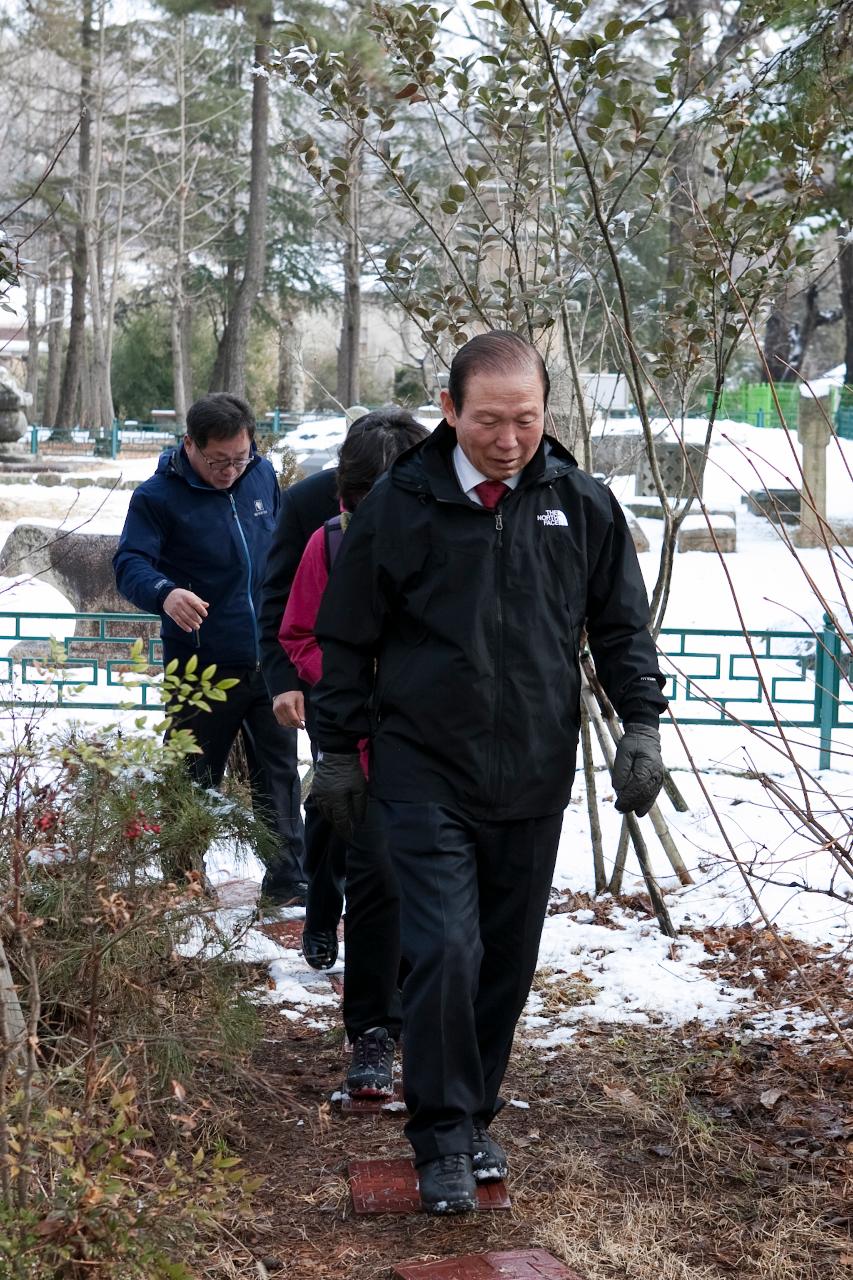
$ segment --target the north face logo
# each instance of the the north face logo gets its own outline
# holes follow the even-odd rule
[[[541,514],[537,515],[537,521],[546,526],[560,526],[567,527],[568,523],[565,512],[561,510],[549,510]]]

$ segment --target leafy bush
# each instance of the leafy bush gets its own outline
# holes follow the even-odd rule
[[[263,849],[270,836],[240,801],[194,786],[183,764],[197,748],[188,730],[158,737],[172,722],[168,716],[152,735],[140,720],[131,731],[117,724],[97,734],[72,726],[51,735],[28,723],[0,755],[0,874],[8,888],[0,901],[0,939],[21,998],[22,1025],[5,1004],[0,1066],[0,1274],[14,1280],[49,1276],[186,1277],[190,1242],[239,1208],[250,1188],[235,1158],[222,1148],[223,1083],[234,1079],[257,1037],[257,1016],[246,992],[246,971],[234,961],[240,938],[217,923],[203,874],[203,854],[212,840]],[[187,702],[202,709],[227,696],[228,681],[216,682],[214,668],[164,676],[170,707]],[[217,1145],[212,1155],[198,1139],[201,1133]]]

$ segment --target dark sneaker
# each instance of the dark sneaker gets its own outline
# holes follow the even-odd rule
[[[489,1134],[484,1125],[474,1122],[473,1129],[473,1151],[472,1162],[474,1178],[479,1182],[502,1181],[508,1174],[508,1164],[506,1152]]]
[[[284,907],[305,906],[308,889],[307,883],[303,881],[277,881],[275,876],[268,870],[265,874],[261,886],[260,897],[261,905],[275,907]]]
[[[308,965],[317,970],[325,970],[330,968],[335,964],[338,954],[338,939],[335,931],[329,930],[312,930],[304,929],[302,935],[302,953]]]
[[[419,1166],[418,1172],[421,1202],[425,1212],[438,1215],[465,1213],[477,1209],[476,1183],[472,1170],[472,1157],[466,1153],[443,1156]]]
[[[352,1047],[352,1060],[346,1077],[345,1090],[352,1097],[364,1097],[393,1095],[393,1069],[395,1042],[384,1027],[376,1027],[357,1037]]]

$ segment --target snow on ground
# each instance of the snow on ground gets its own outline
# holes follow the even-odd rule
[[[752,1026],[770,1031],[783,1025],[805,1035],[815,1026],[816,1014],[798,1007],[773,1011],[757,1006],[753,989],[733,987],[717,970],[695,932],[761,921],[738,864],[753,870],[765,913],[784,933],[849,955],[853,902],[816,892],[828,884],[834,868],[830,853],[805,836],[749,771],[765,771],[793,795],[798,776],[773,732],[689,725],[683,730],[686,748],[673,727],[663,724],[664,755],[689,804],[688,813],[676,814],[665,799],[661,805],[695,883],[681,887],[646,820],[650,856],[679,936],[673,946],[644,911],[611,906],[604,924],[586,907],[548,916],[543,932],[539,980],[524,1014],[529,1034],[548,1048],[570,1039],[584,1020],[680,1025],[695,1020],[710,1024],[748,1013]],[[701,551],[677,554],[666,626],[738,629],[737,599],[746,627],[799,630],[820,627],[823,609],[808,579],[843,613],[842,593],[850,589],[853,561],[847,551],[801,550],[798,564],[769,522],[749,514],[739,500],[744,491],[765,486],[799,488],[797,436],[734,422],[718,423],[703,492],[709,508],[736,512],[738,550],[723,559]],[[338,1004],[325,976],[310,970],[296,950],[283,948],[250,926],[254,892],[262,871],[254,860],[237,866],[229,849],[214,849],[208,858],[210,879],[221,887],[223,906],[215,917],[223,938],[234,939],[243,956],[267,964],[275,986],[268,997],[280,1005],[283,1016],[323,1027],[338,1020]],[[0,542],[16,520],[7,518],[7,500],[21,504],[18,519],[36,518],[101,531],[119,532],[130,492],[108,492],[100,485],[89,489],[16,485],[0,487]],[[555,880],[556,894],[592,893],[593,877],[583,780],[579,776],[565,816]],[[853,442],[832,441],[828,458],[829,517],[853,519]],[[817,775],[827,794],[849,810],[853,783],[853,729],[833,735],[833,769]],[[53,589],[33,580],[0,579],[0,608],[56,611],[65,604]],[[345,429],[342,417],[310,422],[285,438],[301,460],[326,450],[331,461]],[[140,479],[154,472],[155,458],[143,458],[95,469],[83,458],[79,473],[103,480]],[[609,784],[600,759],[597,780],[607,854],[616,850],[620,821],[609,801]],[[650,590],[657,574],[662,522],[641,519],[651,549],[639,558]],[[813,773],[818,767],[817,736],[811,729],[792,730],[798,764]],[[582,996],[567,1008],[548,1011],[548,985],[577,985]],[[645,889],[636,863],[630,854],[623,889],[629,896]],[[840,826],[824,796],[812,794],[811,801],[828,826]],[[622,500],[633,495],[633,478],[616,477],[612,488]],[[687,423],[687,440],[703,436],[702,422]],[[688,750],[701,770],[706,794],[691,771]],[[309,744],[302,734],[299,755],[307,768]],[[639,423],[620,419],[613,430],[639,429]],[[289,909],[284,916],[298,921],[304,913]],[[342,973],[343,948],[334,972]]]

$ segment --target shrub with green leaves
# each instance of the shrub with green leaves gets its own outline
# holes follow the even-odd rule
[[[219,1118],[257,1035],[257,1015],[246,991],[250,974],[239,960],[240,926],[223,927],[207,892],[202,869],[205,850],[215,840],[262,851],[270,835],[239,800],[197,787],[190,779],[184,760],[197,749],[189,730],[170,731],[175,713],[186,704],[203,711],[226,696],[231,683],[191,664],[181,675],[171,666],[162,678],[168,715],[153,730],[142,720],[95,730],[76,724],[51,733],[27,723],[0,754],[0,872],[7,887],[0,902],[0,938],[20,1000],[25,1027],[16,1034],[8,1015],[0,1037],[0,1247],[0,1274],[23,1280],[38,1276],[184,1277],[194,1273],[186,1267],[189,1240],[214,1227],[221,1213],[237,1211],[248,1188],[228,1151],[210,1155],[199,1141],[200,1133],[222,1145]],[[133,678],[147,681],[139,651]]]

